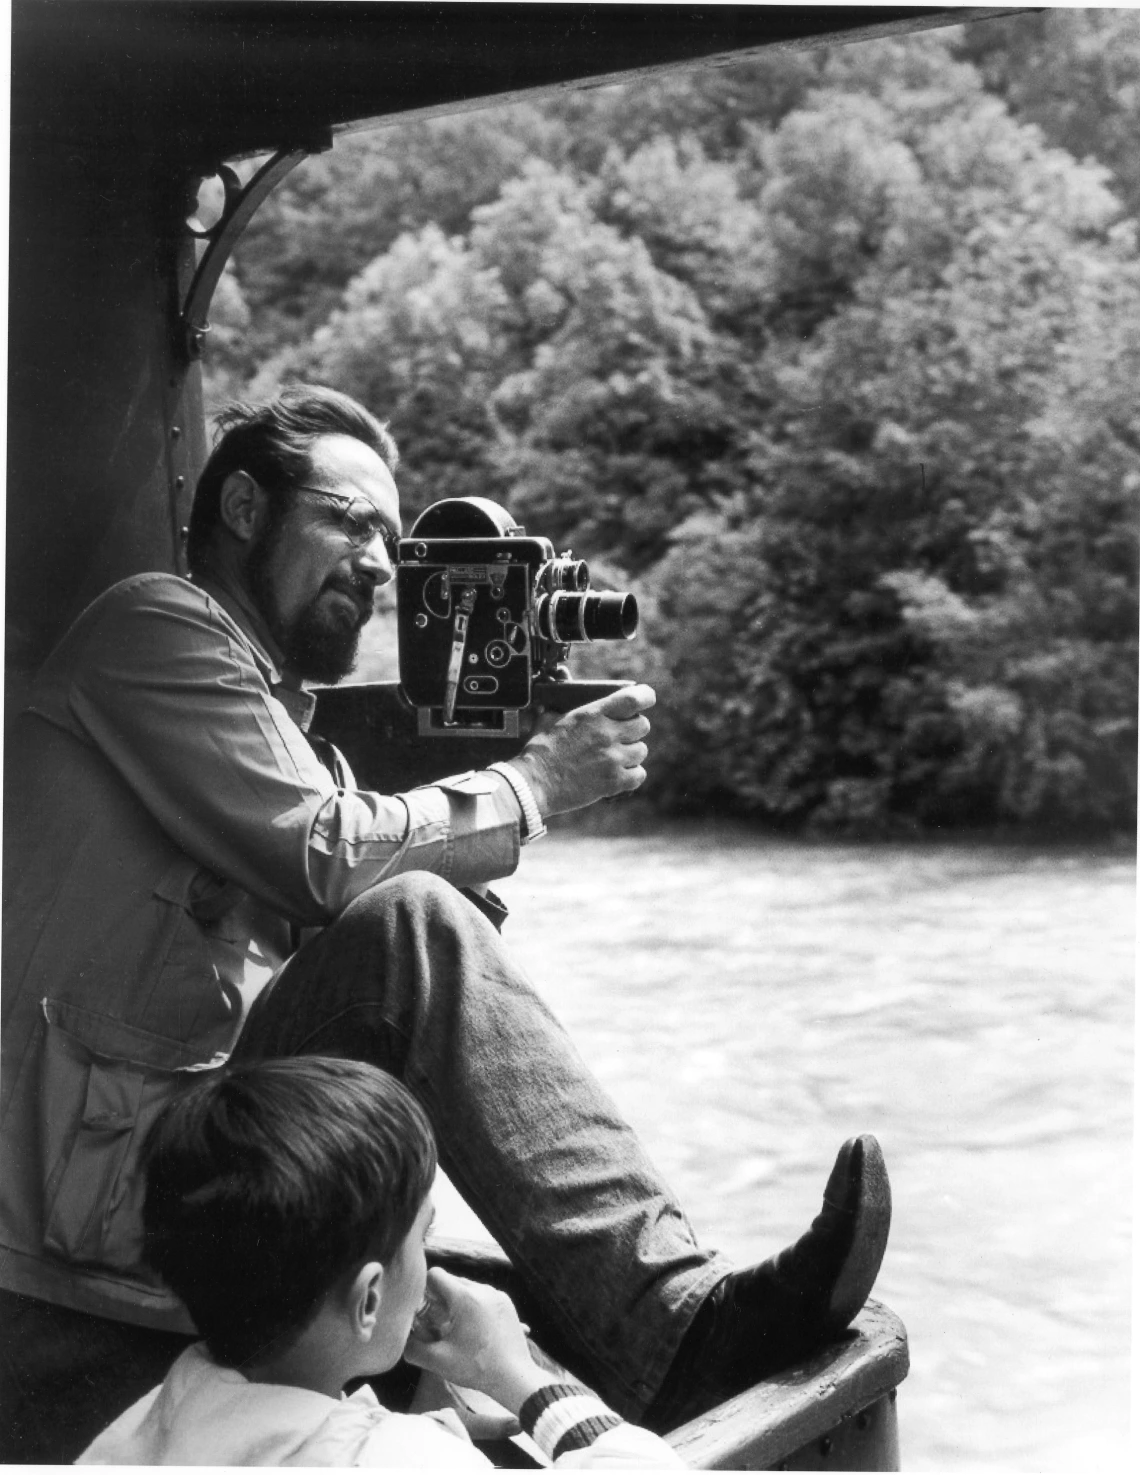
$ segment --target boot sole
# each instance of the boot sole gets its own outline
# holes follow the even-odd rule
[[[828,1305],[827,1320],[829,1333],[835,1335],[847,1327],[863,1307],[875,1283],[885,1252],[889,1235],[892,1205],[890,1185],[883,1153],[874,1135],[866,1134],[857,1139],[857,1146],[862,1148],[860,1188],[851,1245],[839,1275],[834,1283]]]

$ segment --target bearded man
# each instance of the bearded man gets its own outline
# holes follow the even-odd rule
[[[141,1261],[139,1150],[157,1110],[194,1075],[238,1058],[316,1053],[361,1057],[399,1076],[427,1110],[447,1174],[509,1255],[560,1359],[622,1414],[665,1431],[836,1335],[860,1309],[876,1276],[889,1229],[889,1185],[875,1138],[854,1138],[840,1151],[819,1217],[796,1245],[744,1271],[703,1247],[634,1136],[499,940],[503,909],[486,884],[511,873],[548,818],[642,784],[653,691],[636,685],[544,725],[511,762],[391,796],[359,789],[340,754],[306,734],[315,701],[305,683],[337,681],[351,670],[376,589],[391,578],[400,525],[396,449],[386,429],[363,407],[333,391],[303,386],[229,414],[196,491],[188,542],[190,577],[140,573],[105,592],[80,616],[42,668],[10,742],[5,859],[4,1016],[0,1177],[0,1367],[4,1405],[2,1461],[70,1461],[109,1420],[158,1381],[195,1331],[183,1307]]]

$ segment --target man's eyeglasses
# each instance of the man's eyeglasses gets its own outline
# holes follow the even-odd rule
[[[294,488],[295,491],[319,497],[335,509],[333,516],[339,528],[354,546],[360,548],[368,547],[378,535],[382,540],[389,559],[393,565],[397,562],[400,533],[392,529],[377,508],[363,497],[348,497],[319,488],[302,485]]]

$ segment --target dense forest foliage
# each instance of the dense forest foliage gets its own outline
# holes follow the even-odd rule
[[[345,388],[389,421],[402,449],[401,488],[409,514],[443,496],[482,494],[504,501],[527,527],[590,559],[597,585],[635,588],[644,612],[639,641],[578,652],[575,671],[643,675],[658,687],[650,799],[668,812],[724,812],[806,831],[865,834],[988,826],[1089,834],[1127,831],[1135,822],[1140,335],[1140,18],[1129,12],[1057,10],[920,35],[791,54],[353,136],[296,171],[256,217],[216,298],[207,390],[213,402],[303,379]]]

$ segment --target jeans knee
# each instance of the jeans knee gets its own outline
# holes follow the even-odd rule
[[[433,873],[421,871],[412,871],[378,883],[363,893],[347,908],[345,912],[366,911],[381,913],[392,910],[406,914],[429,915],[435,918],[444,918],[450,913],[461,915],[468,904],[452,884]]]

